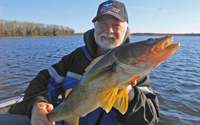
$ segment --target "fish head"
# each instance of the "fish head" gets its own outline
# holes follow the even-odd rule
[[[116,58],[122,63],[130,66],[130,71],[132,72],[134,71],[141,74],[146,74],[158,66],[170,57],[173,53],[177,51],[180,46],[180,43],[177,43],[171,44],[173,40],[173,37],[171,36],[165,36],[167,37],[158,38],[154,38],[156,39],[151,38],[147,40],[135,43],[133,43],[125,44],[123,48],[124,50],[117,51],[115,54]]]

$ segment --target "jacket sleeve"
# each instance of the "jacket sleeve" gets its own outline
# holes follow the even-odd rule
[[[138,125],[144,125],[157,123],[159,120],[159,104],[157,96],[153,93],[153,90],[151,86],[150,87],[150,82],[149,75],[147,75],[142,77],[137,81],[137,85],[133,87],[133,88],[129,93],[129,98],[130,98],[129,102],[129,106],[127,111],[123,116],[117,109],[116,112],[116,117],[119,122],[124,125],[133,125],[131,124]]]
[[[65,56],[57,63],[51,66],[50,68],[40,71],[37,75],[30,83],[28,87],[25,91],[25,96],[22,103],[24,109],[23,109],[27,116],[31,117],[31,113],[32,107],[36,102],[48,102],[51,100],[53,100],[49,97],[48,93],[50,89],[58,94],[59,94],[59,91],[62,91],[61,87],[58,86],[62,86],[62,83],[65,77],[69,67],[71,66],[75,56],[77,55],[77,51],[75,51],[70,54]],[[52,83],[51,82],[51,81],[57,81]],[[57,84],[58,82],[60,84]],[[51,86],[51,88],[48,87]],[[54,84],[55,82],[56,84]],[[55,97],[56,99],[56,96]]]
[[[29,118],[31,118],[31,114],[32,106],[37,102],[42,102],[40,101],[47,102],[48,102],[48,97],[46,93],[48,90],[47,86],[49,82],[48,83],[48,78],[49,80],[50,76],[47,70],[44,70],[40,71],[36,77],[31,81],[27,89],[25,90],[25,94],[22,104],[24,108],[25,109],[23,109],[27,116],[29,116]]]

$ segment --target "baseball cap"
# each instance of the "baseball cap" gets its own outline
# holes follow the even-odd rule
[[[91,21],[94,22],[101,16],[104,15],[109,15],[113,16],[121,21],[125,22],[126,20],[128,23],[128,16],[126,8],[124,4],[120,2],[113,0],[110,0],[106,1],[100,4],[98,8],[96,17]]]

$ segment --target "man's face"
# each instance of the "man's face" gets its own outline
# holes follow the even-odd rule
[[[107,15],[102,15],[104,16],[100,16],[98,20],[95,23],[95,29],[94,36],[97,44],[103,48],[108,49],[112,49],[122,44],[127,28],[127,22],[122,22],[117,19],[114,17]]]

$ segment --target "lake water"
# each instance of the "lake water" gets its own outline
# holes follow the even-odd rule
[[[180,42],[181,46],[177,52],[165,62],[155,69],[150,72],[150,76],[152,85],[154,91],[158,96],[160,104],[160,113],[161,117],[160,120],[159,125],[193,125],[200,124],[200,37],[174,36],[174,42]],[[50,67],[53,64],[59,61],[64,55],[68,54],[78,47],[84,45],[83,39],[82,35],[78,37],[53,37],[31,38],[12,38],[0,39],[0,101],[16,96],[24,92],[27,87],[29,83],[36,75],[40,70]],[[159,36],[132,36],[132,42],[135,42],[148,39],[149,38],[156,38]]]

